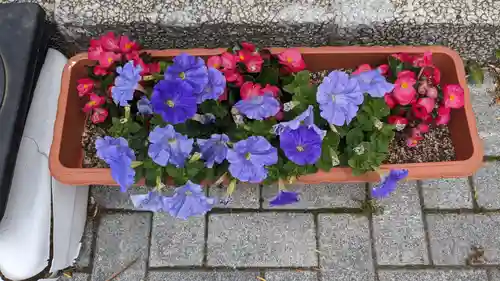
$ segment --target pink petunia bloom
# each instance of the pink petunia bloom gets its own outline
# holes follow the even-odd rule
[[[393,96],[398,103],[402,105],[408,105],[414,100],[416,93],[414,86],[416,82],[413,72],[408,73],[405,71],[403,71],[398,74],[398,78],[395,82],[395,86],[393,92]]]
[[[105,53],[101,53],[101,55],[99,58],[99,62],[100,66],[107,68],[111,66],[115,61],[119,61],[121,58],[121,56],[122,55],[111,52],[103,52]]]
[[[105,51],[112,52],[119,52],[120,50],[120,39],[114,36],[116,35],[112,32],[108,32],[100,38],[101,45],[104,49]]]
[[[237,59],[233,54],[226,52],[224,52],[220,57],[221,59],[221,63],[222,67],[226,70],[232,70],[236,68]]]
[[[243,49],[244,50],[248,51],[252,53],[256,52],[256,46],[254,44],[247,42],[241,42],[240,44]]]
[[[120,36],[119,43],[119,47],[121,52],[125,54],[128,53],[139,50],[139,46],[135,41],[131,41],[127,36]]]
[[[424,54],[420,56],[416,56],[412,62],[413,66],[418,67],[425,67],[432,66],[432,53],[430,52],[424,52]]]
[[[451,109],[443,106],[440,106],[437,111],[438,115],[435,120],[435,123],[438,125],[444,125],[449,123],[451,116]]]
[[[426,94],[429,98],[431,98],[436,99],[438,96],[438,92],[436,88],[435,87],[431,87],[427,89]]]
[[[279,95],[280,89],[276,86],[268,84],[267,83],[265,87],[261,89],[261,94],[268,92],[272,93],[273,97],[277,98]]]
[[[95,85],[93,80],[89,78],[82,78],[77,81],[77,88],[78,94],[81,98],[82,97],[90,93],[91,93],[94,88]]]
[[[94,93],[90,93],[89,96],[89,101],[84,105],[83,112],[88,113],[86,112],[90,112],[93,109],[98,107],[105,103],[105,98],[97,95]]]
[[[304,70],[306,66],[301,54],[298,49],[291,48],[293,49],[288,49],[278,55],[279,62],[283,65],[290,71],[294,73],[297,72]]]
[[[395,99],[394,98],[392,94],[388,93],[387,92],[384,96],[385,103],[387,104],[390,109],[394,108],[397,104]]]
[[[433,66],[428,66],[430,67],[426,67],[422,72],[422,76],[424,77],[434,85],[439,85],[441,77],[441,75],[440,71],[437,67]]]
[[[105,68],[99,65],[96,65],[93,70],[94,75],[99,76],[104,76],[108,74],[107,68]]]
[[[390,65],[384,64],[382,66],[381,64],[378,68],[378,69],[382,75],[384,75],[388,74],[390,69],[389,66]]]
[[[108,110],[103,108],[94,108],[93,113],[91,116],[91,121],[95,124],[101,123],[105,121],[107,119],[108,115]]]
[[[220,69],[222,65],[222,61],[220,56],[211,56],[207,61],[207,65],[208,67],[212,67],[216,69]]]
[[[372,69],[370,65],[368,64],[363,64],[359,66],[358,67],[354,72],[351,73],[355,75],[363,72],[370,71]]]
[[[463,88],[459,85],[455,84],[449,84],[451,85],[446,85],[443,90],[444,106],[450,108],[462,108],[464,105],[464,92]]]
[[[255,83],[255,84],[249,81],[248,81],[244,83],[243,84],[240,89],[240,95],[241,99],[246,100],[251,98],[254,97],[263,95],[262,91],[261,90],[261,85],[257,83]]]

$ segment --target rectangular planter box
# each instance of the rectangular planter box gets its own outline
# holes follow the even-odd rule
[[[456,153],[456,161],[444,162],[381,165],[381,170],[396,169],[409,169],[409,179],[463,177],[471,175],[481,166],[483,155],[483,150],[478,134],[470,100],[470,95],[466,82],[463,62],[457,53],[445,47],[433,46],[425,47],[337,47],[299,48],[310,71],[316,71],[343,68],[351,69],[365,63],[376,65],[386,62],[389,55],[395,53],[409,53],[420,54],[430,50],[433,54],[433,60],[436,66],[442,70],[442,84],[458,83],[465,89],[465,105],[462,109],[452,110],[452,117],[449,126]],[[52,145],[50,155],[50,169],[53,176],[62,183],[74,185],[86,185],[90,184],[109,185],[116,185],[111,176],[109,169],[97,168],[82,168],[83,151],[81,145],[81,139],[85,122],[85,115],[81,110],[83,101],[79,98],[76,89],[77,80],[84,77],[87,73],[84,66],[90,64],[86,54],[80,54],[70,59],[64,70]],[[329,172],[320,172],[299,178],[299,183],[354,182],[379,181],[379,173],[373,172],[357,177],[353,176],[350,168],[334,168]],[[187,50],[176,50],[148,51],[155,57],[170,58],[184,52],[193,55],[205,57],[221,54],[226,49],[191,49]],[[282,48],[271,48],[272,53],[282,52]]]

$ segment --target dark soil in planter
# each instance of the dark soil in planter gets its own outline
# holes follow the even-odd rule
[[[95,145],[95,141],[98,137],[102,137],[106,135],[106,132],[101,128],[90,121],[90,118],[88,118],[86,123],[81,142],[84,151],[83,168],[104,168],[108,167],[106,163],[97,157],[96,152]]]

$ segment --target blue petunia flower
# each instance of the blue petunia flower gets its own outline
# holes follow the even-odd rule
[[[307,109],[302,113],[292,120],[291,121],[283,122],[277,124],[273,126],[273,130],[276,135],[279,135],[284,132],[287,127],[293,130],[298,129],[300,125],[305,125],[309,128],[312,128],[322,139],[326,136],[326,131],[321,129],[314,124],[314,117],[313,106],[309,105]]]
[[[198,146],[200,147],[201,154],[202,154],[201,158],[205,161],[205,166],[209,168],[213,168],[214,162],[219,164],[223,162],[226,158],[227,152],[228,151],[227,142],[229,141],[229,137],[224,134],[213,134],[210,139],[197,139]]]
[[[188,217],[192,216],[203,215],[207,212],[212,209],[215,202],[214,198],[207,198],[200,185],[192,183],[191,181],[187,181],[187,183],[183,186],[176,188],[175,193],[172,197],[167,197],[165,201],[166,206],[168,206],[168,212],[174,217],[186,220]]]
[[[320,106],[320,115],[331,124],[338,126],[348,125],[356,115],[360,104],[362,104],[364,99],[363,91],[361,91],[357,80],[349,77],[345,72],[339,71],[332,71],[323,81],[318,88],[316,95],[317,100]]]
[[[144,194],[131,195],[130,197],[133,204],[135,208],[155,212],[164,211],[168,211],[168,206],[164,203],[169,200],[166,196],[162,195],[158,192],[152,190],[150,193]]]
[[[161,166],[166,166],[169,162],[177,167],[183,167],[186,159],[192,151],[194,139],[187,139],[189,138],[176,132],[173,126],[169,124],[168,126],[162,127],[157,126],[150,132],[149,137],[150,144],[148,150],[148,154],[154,162]]]
[[[142,69],[140,65],[134,66],[134,61],[129,61],[122,67],[117,67],[116,70],[118,76],[115,78],[114,85],[111,90],[113,101],[118,105],[123,106],[127,106],[130,104],[128,102],[133,99],[133,95],[136,88],[138,84],[141,79],[141,75]]]
[[[189,84],[178,82],[180,81],[173,81],[161,80],[154,86],[151,101],[154,113],[160,114],[165,122],[175,124],[182,123],[194,116],[197,110],[196,96],[193,94],[193,90]]]
[[[201,93],[197,95],[197,103],[199,104],[206,100],[211,99],[217,99],[223,94],[226,87],[226,80],[224,75],[218,70],[214,68],[210,67],[208,70],[208,82],[205,87]]]
[[[408,176],[408,170],[404,169],[391,169],[388,175],[382,177],[381,182],[376,186],[371,189],[371,196],[374,198],[382,198],[387,197],[391,193],[397,188],[397,183],[404,179]]]
[[[300,201],[299,195],[297,192],[293,192],[285,190],[280,190],[276,196],[277,197],[275,197],[269,201],[269,205],[272,206],[279,206],[283,205],[292,204]]]
[[[386,78],[382,75],[379,69],[374,70],[366,71],[352,76],[352,78],[357,80],[360,87],[360,89],[363,93],[367,93],[373,97],[377,97],[381,98],[387,93],[391,92],[394,88],[394,84],[387,82]]]
[[[203,90],[209,81],[208,71],[204,61],[201,58],[192,56],[185,53],[176,56],[173,60],[173,64],[168,67],[166,72],[164,76],[166,80],[177,81],[190,85],[193,89],[194,94],[200,94]]]
[[[306,126],[301,126],[295,130],[288,128],[280,135],[280,147],[284,152],[286,157],[297,165],[304,165],[313,164],[317,162],[321,155],[321,151],[322,141],[320,135],[317,134],[313,128],[309,128]]]
[[[227,159],[230,164],[229,167],[229,171],[233,177],[245,182],[257,183],[263,181],[267,176],[267,170],[265,166],[276,164],[278,160],[278,156],[277,149],[270,144],[263,136],[252,136],[245,140],[241,140],[233,145],[233,149],[228,150],[227,155]]]
[[[240,100],[235,104],[235,108],[240,112],[244,114],[248,119],[262,120],[269,117],[274,116],[277,114],[280,108],[280,102],[274,98],[271,93],[266,93],[261,96],[255,96],[251,98],[244,100]]]
[[[146,96],[142,96],[140,100],[137,103],[138,112],[141,114],[146,115],[150,115],[153,113],[152,108],[151,102],[150,101]]]
[[[112,178],[120,185],[120,190],[124,193],[134,182],[135,170],[131,167],[132,161],[136,160],[133,150],[129,148],[127,140],[121,137],[115,138],[106,135],[105,137],[96,139],[95,144],[97,156],[104,161],[110,166]]]

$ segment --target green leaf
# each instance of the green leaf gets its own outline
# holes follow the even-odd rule
[[[269,67],[264,67],[259,75],[256,80],[259,83],[264,86],[267,84],[279,86],[279,81],[278,79],[279,75],[279,71],[277,68]]]
[[[361,113],[360,111],[356,117],[357,123],[358,121],[358,126],[361,130],[366,131],[368,132],[373,130],[373,123],[372,119],[367,113],[362,111]]]
[[[135,183],[136,183],[143,178],[145,173],[144,174],[145,170],[144,167],[140,166],[135,168],[134,167],[135,173],[134,179]]]
[[[293,76],[291,76],[293,80],[288,83],[285,83],[284,90],[290,93],[296,93],[297,89],[298,88],[302,86],[309,85],[310,79],[310,72],[306,70],[299,72]]]
[[[400,61],[392,56],[389,56],[388,61],[389,67],[391,71],[391,73],[393,77],[397,77],[397,74],[403,70],[404,68],[404,64]]]
[[[126,126],[127,126],[128,132],[134,134],[138,132],[142,129],[142,126],[139,124],[135,122],[128,122]]]
[[[469,62],[466,69],[469,76],[469,82],[473,84],[482,85],[484,81],[484,75],[483,71],[481,67],[477,62],[473,61],[469,61]],[[497,58],[499,58],[498,55],[499,50],[497,50]]]
[[[323,141],[323,143],[326,143],[330,148],[337,149],[340,142],[340,135],[331,131],[327,131],[327,133]]]
[[[113,84],[115,78],[114,75],[107,75],[105,79],[101,82],[101,90],[105,93],[107,93],[107,90],[109,86]]]
[[[363,131],[359,128],[353,128],[347,133],[346,138],[346,142],[348,146],[354,147],[359,144],[363,141],[364,137]]]
[[[258,121],[248,122],[246,125],[249,131],[250,131],[254,134],[252,135],[268,136],[272,135],[271,131],[273,126],[276,124],[276,120],[272,119],[267,119],[269,120],[262,121]]]
[[[155,115],[151,118],[150,123],[153,127],[156,126],[162,126],[162,127],[167,125],[168,123],[163,120],[163,118],[159,115]]]
[[[166,169],[167,175],[173,178],[178,177],[183,175],[183,170],[182,168],[178,168],[170,164],[166,166]]]
[[[384,117],[388,116],[390,114],[390,110],[385,101],[383,98],[372,98],[367,96],[366,94],[365,98],[365,102],[362,107],[362,111],[366,112],[370,116],[372,116],[381,119]]]
[[[190,178],[191,178],[198,174],[204,167],[204,163],[201,161],[196,161],[194,162],[188,162],[186,165],[186,173],[189,179]]]

